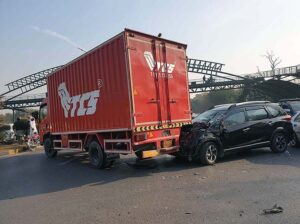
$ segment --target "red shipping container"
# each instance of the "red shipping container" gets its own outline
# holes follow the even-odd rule
[[[75,139],[70,135],[79,134],[85,135],[89,133],[101,133],[128,132],[127,137],[131,142],[131,146],[157,141],[167,134],[156,131],[170,130],[166,136],[175,135],[178,140],[180,126],[191,121],[191,111],[190,107],[186,58],[186,45],[135,31],[126,29],[123,32],[72,61],[48,76],[47,80],[48,92],[48,132],[57,139],[61,139],[68,134],[67,139]],[[140,144],[133,136],[137,133],[145,133],[150,131],[154,132],[147,136]]]

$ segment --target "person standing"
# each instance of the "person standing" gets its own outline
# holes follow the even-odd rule
[[[22,122],[20,118],[19,116],[15,122],[14,121],[13,129],[15,133],[16,137],[16,140],[19,141],[23,139],[26,131],[26,127],[24,127],[24,122]]]

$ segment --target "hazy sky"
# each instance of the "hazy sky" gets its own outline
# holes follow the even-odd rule
[[[107,39],[120,32],[126,27],[152,34],[162,33],[163,37],[188,44],[188,57],[210,60],[225,63],[225,71],[238,74],[256,72],[256,65],[262,70],[268,69],[268,62],[261,56],[267,50],[271,50],[282,59],[281,67],[286,66],[300,64],[300,0],[294,0],[242,0],[189,0],[144,0],[115,0],[34,0],[0,0],[0,75],[1,79],[0,88],[0,93],[5,90],[4,84],[26,75],[51,67],[63,64],[83,53],[77,47],[89,50]]]

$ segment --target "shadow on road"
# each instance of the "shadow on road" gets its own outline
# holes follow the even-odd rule
[[[242,159],[244,159],[254,164],[265,165],[283,165],[292,166],[300,168],[300,149],[298,148],[288,148],[286,152],[282,153],[273,153],[268,147],[266,148],[261,148],[232,153],[225,155],[226,156],[217,162],[220,163],[224,163]]]
[[[59,153],[57,157],[53,159],[46,158],[43,153],[36,153],[16,156],[12,157],[0,158],[0,200],[16,198],[37,195],[51,192],[55,192],[80,187],[86,185],[102,185],[129,178],[143,177],[150,176],[154,173],[165,172],[172,172],[194,168],[200,165],[182,162],[178,162],[174,157],[168,156],[164,156],[154,159],[137,162],[135,157],[127,158],[123,158],[117,162],[113,167],[103,170],[98,170],[91,167],[88,160],[86,153],[78,152],[65,152]]]
[[[0,158],[0,200],[31,196],[52,192],[61,191],[86,185],[103,185],[130,178],[141,178],[153,175],[155,173],[166,173],[175,172],[183,170],[199,168],[198,172],[205,172],[208,170],[212,173],[214,169],[218,169],[218,164],[226,164],[238,160],[246,160],[253,164],[268,165],[284,165],[300,167],[300,149],[289,149],[287,153],[279,154],[274,154],[268,149],[257,149],[247,153],[230,154],[221,159],[215,167],[202,167],[197,163],[180,162],[173,157],[169,156],[164,156],[153,159],[140,162],[136,162],[134,157],[124,157],[111,168],[103,170],[98,170],[90,167],[88,159],[86,154],[81,152],[68,152],[60,153],[58,157],[54,159],[48,159],[41,153],[26,154],[13,157]]]

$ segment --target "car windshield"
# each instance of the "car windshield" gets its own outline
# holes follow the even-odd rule
[[[0,126],[0,131],[9,131],[11,129],[10,125],[4,125]]]
[[[213,110],[209,110],[203,113],[202,113],[195,118],[194,117],[193,122],[210,122],[219,118],[223,114],[224,114],[226,110],[222,109],[211,109]]]
[[[290,102],[291,108],[292,106],[293,111],[298,112],[296,111],[300,111],[300,101],[292,101],[294,102]]]

